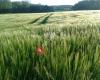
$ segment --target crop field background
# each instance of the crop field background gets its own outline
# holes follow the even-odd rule
[[[69,12],[40,13],[14,14],[0,14],[0,80],[100,80],[100,11],[77,11],[75,12],[71,11]],[[39,48],[41,47],[43,48],[43,52],[41,55],[37,53],[37,48]]]

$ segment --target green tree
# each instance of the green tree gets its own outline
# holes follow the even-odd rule
[[[76,10],[100,10],[100,1],[98,0],[85,0],[81,1],[73,6],[73,9]]]
[[[14,1],[16,2],[12,2],[12,12],[16,12],[14,13],[19,12],[29,12],[30,3],[26,1],[18,2],[20,1]]]
[[[11,2],[9,1],[11,0],[0,0],[0,13],[5,12],[9,12],[12,6]]]

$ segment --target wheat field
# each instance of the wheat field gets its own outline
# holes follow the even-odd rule
[[[71,11],[67,12],[39,13],[33,13],[13,14],[0,14],[0,80],[100,80],[100,11]],[[42,53],[37,52],[37,48],[43,48],[43,49]]]

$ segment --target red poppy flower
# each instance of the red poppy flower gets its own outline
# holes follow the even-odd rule
[[[44,53],[44,48],[40,47],[39,46],[36,50],[37,55],[43,55]]]

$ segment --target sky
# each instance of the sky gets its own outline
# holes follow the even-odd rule
[[[44,5],[73,5],[79,1],[81,1],[81,0],[28,0],[28,1],[30,1],[31,3],[34,3],[34,4],[44,4]],[[25,1],[25,0],[11,0],[11,1]],[[26,1],[27,1],[27,0]]]

